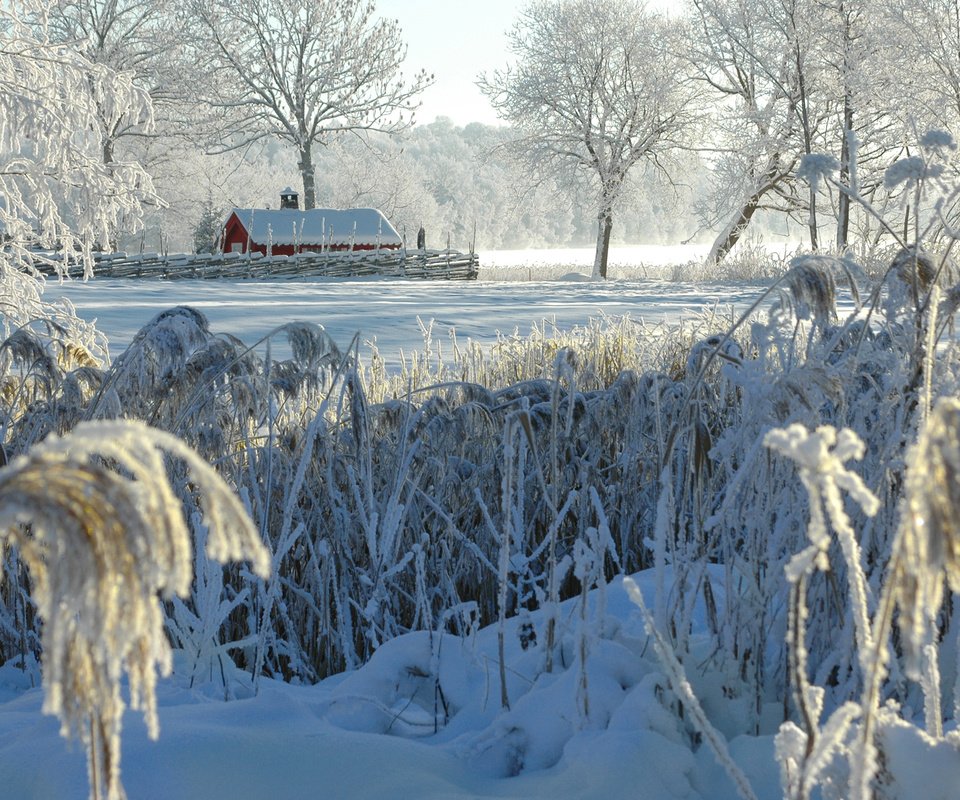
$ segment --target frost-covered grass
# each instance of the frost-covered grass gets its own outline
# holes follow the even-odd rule
[[[307,322],[284,326],[290,357],[278,360],[227,335],[214,335],[198,310],[175,307],[155,317],[112,364],[99,354],[80,322],[11,321],[0,350],[2,443],[7,460],[30,452],[49,432],[65,433],[87,419],[136,418],[184,439],[237,491],[271,556],[267,579],[203,557],[204,526],[194,517],[195,576],[189,597],[166,602],[166,630],[178,654],[178,681],[223,696],[275,692],[273,681],[351,688],[349,712],[336,725],[407,737],[428,732],[469,776],[518,774],[519,787],[543,769],[562,771],[591,749],[583,733],[628,730],[634,744],[652,731],[671,743],[669,763],[687,777],[654,797],[713,796],[703,777],[715,769],[745,796],[769,796],[774,748],[782,765],[785,797],[847,797],[849,780],[901,798],[907,766],[892,741],[939,765],[941,747],[955,747],[956,636],[938,576],[954,578],[951,486],[959,463],[956,415],[936,400],[957,393],[957,351],[951,328],[959,299],[948,262],[907,251],[877,281],[848,261],[821,256],[796,258],[743,319],[704,316],[680,325],[643,325],[626,318],[502,338],[489,349],[462,342],[440,360],[429,339],[395,371]],[[5,551],[0,616],[0,659],[30,662],[41,654],[29,576],[15,548]],[[604,622],[594,609],[627,599],[617,576],[643,573],[648,616]],[[846,318],[836,316],[837,284],[854,281],[864,306]],[[463,692],[454,668],[483,675],[483,714],[474,692]],[[762,752],[768,767],[745,776],[744,752]],[[9,273],[9,296],[42,302]],[[936,512],[937,537],[907,535]],[[189,504],[193,485],[173,472],[175,490]],[[479,635],[484,653],[459,660]],[[922,436],[923,458],[907,449]]]

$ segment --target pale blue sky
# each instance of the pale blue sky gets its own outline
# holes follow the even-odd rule
[[[375,6],[380,16],[399,19],[408,51],[405,72],[412,73],[422,68],[436,75],[436,84],[424,93],[422,106],[416,118],[421,122],[431,122],[439,115],[449,116],[458,126],[474,121],[496,123],[497,119],[492,109],[474,84],[477,74],[482,71],[491,71],[506,63],[505,33],[511,26],[524,0],[378,0]]]

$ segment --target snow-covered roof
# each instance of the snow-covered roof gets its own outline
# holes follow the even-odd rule
[[[402,245],[402,239],[394,227],[377,208],[335,209],[318,208],[305,211],[294,209],[242,209],[234,208],[231,213],[235,213],[250,235],[251,240],[259,244],[334,244],[348,244],[352,242],[379,242],[383,245]]]

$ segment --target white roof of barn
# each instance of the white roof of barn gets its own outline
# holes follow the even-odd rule
[[[304,211],[293,209],[244,209],[234,208],[231,213],[235,213],[248,232],[252,241],[258,244],[304,244],[308,245],[364,243],[388,245],[399,245],[403,242],[395,228],[378,209],[368,208],[345,209],[341,210],[320,208]]]

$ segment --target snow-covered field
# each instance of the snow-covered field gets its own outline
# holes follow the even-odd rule
[[[114,358],[128,345],[137,331],[159,312],[176,305],[190,305],[205,314],[215,332],[232,333],[251,346],[288,321],[307,321],[322,324],[338,344],[345,347],[358,332],[362,342],[361,355],[369,350],[365,343],[374,341],[385,359],[395,362],[400,352],[423,348],[422,326],[432,322],[435,345],[447,349],[452,331],[461,343],[469,339],[489,345],[499,333],[528,335],[532,325],[546,322],[564,328],[585,324],[591,317],[628,315],[651,322],[668,321],[715,311],[729,315],[730,307],[742,308],[757,298],[763,287],[748,284],[704,285],[667,283],[660,281],[622,281],[607,283],[580,281],[494,282],[490,281],[446,282],[406,280],[224,281],[138,282],[96,279],[90,282],[48,283],[45,298],[67,297],[74,303],[81,318],[96,320],[97,327],[108,336]],[[273,339],[274,353],[286,346],[282,336]]]
[[[445,349],[453,332],[461,343],[469,339],[489,345],[499,334],[529,334],[533,324],[555,324],[562,329],[584,324],[593,316],[625,316],[649,322],[672,321],[714,311],[727,314],[751,304],[764,288],[752,282],[669,281],[661,278],[666,270],[703,256],[705,248],[699,245],[611,247],[611,275],[620,268],[634,276],[605,282],[590,280],[593,249],[491,251],[482,254],[480,280],[467,282],[403,280],[323,279],[303,281],[144,281],[108,280],[47,282],[45,299],[70,298],[83,318],[97,321],[97,327],[108,336],[113,357],[128,345],[137,331],[159,312],[176,305],[191,305],[209,318],[213,331],[232,333],[251,346],[283,324],[297,320],[321,324],[342,347],[359,333],[362,356],[373,341],[387,362],[395,362],[400,352],[424,347],[421,325],[432,323],[435,348]],[[275,354],[286,346],[281,336],[272,341]],[[654,277],[643,278],[645,264]]]

